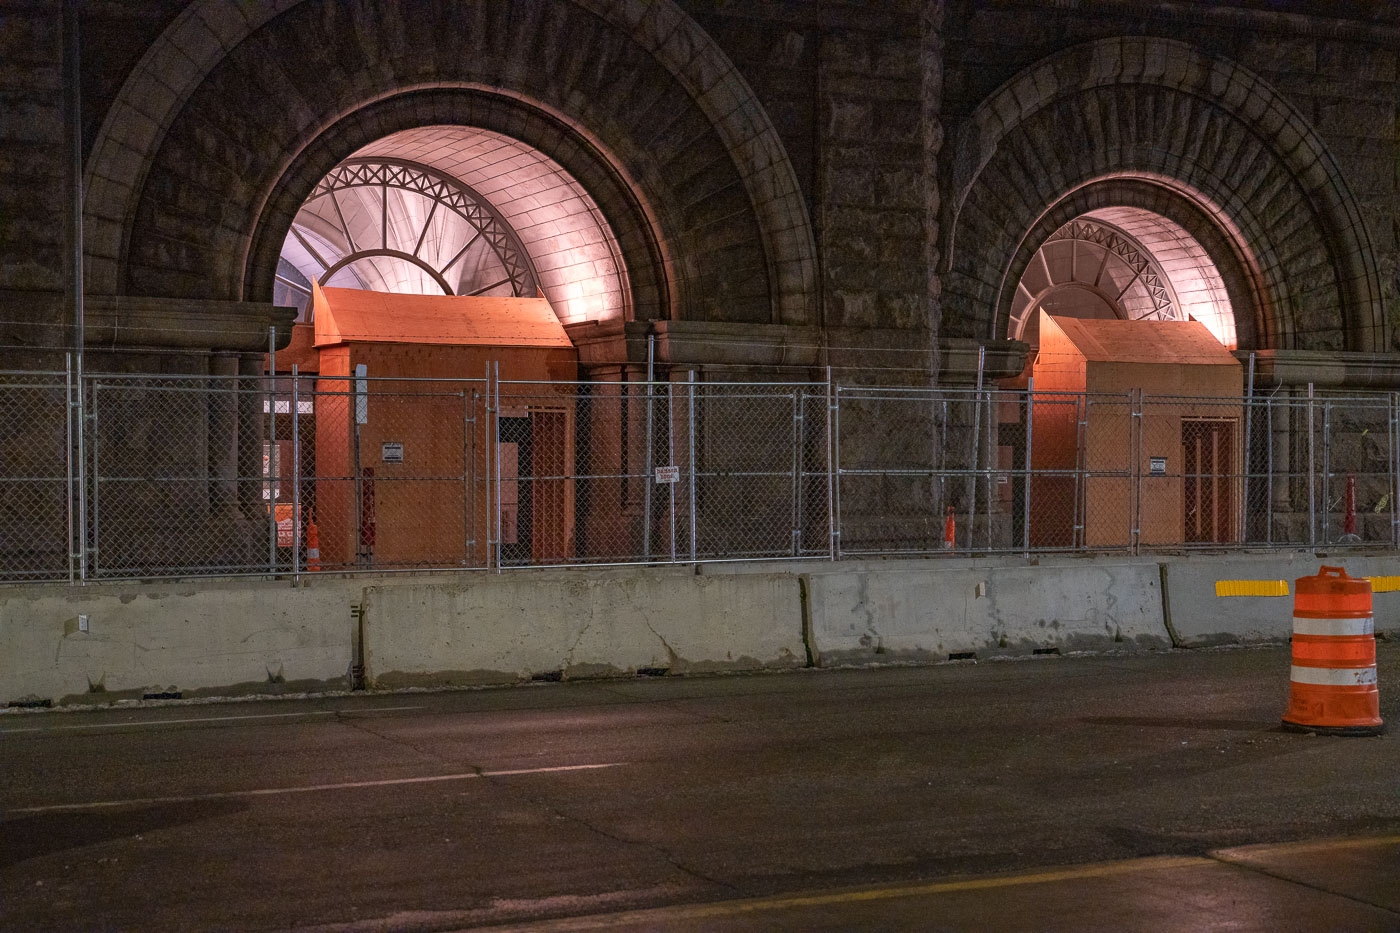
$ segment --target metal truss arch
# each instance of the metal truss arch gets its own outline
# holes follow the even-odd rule
[[[318,278],[324,283],[343,268],[377,256],[405,262],[423,271],[447,295],[478,294],[507,284],[513,297],[532,297],[539,293],[538,277],[528,253],[512,228],[486,198],[465,183],[431,167],[400,158],[351,158],[340,163],[315,186],[293,223],[292,233],[321,268]],[[490,251],[504,272],[487,282],[453,282],[451,271],[478,242]],[[457,237],[435,263],[422,253],[438,211],[450,212],[465,223],[457,224]],[[426,200],[431,205],[421,221],[415,219],[410,236],[391,217],[390,190],[410,193]],[[328,203],[332,209],[329,214],[344,241],[334,257],[324,257],[308,245],[304,233],[327,221],[327,212],[314,213]],[[368,242],[361,242],[341,203],[343,194],[363,189],[380,189],[381,195],[358,198],[359,214],[371,213]],[[360,216],[360,234],[365,234],[365,216]]]

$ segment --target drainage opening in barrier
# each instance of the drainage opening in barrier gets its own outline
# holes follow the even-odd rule
[[[1037,648],[1033,649],[1033,655],[1046,655],[1059,656],[1061,652],[1058,647],[1047,647],[1045,648]]]
[[[660,677],[668,675],[670,668],[660,667],[645,667],[637,669],[636,674],[641,677]]]
[[[977,660],[977,656],[976,652],[954,652],[947,655],[947,661],[973,661]]]
[[[182,692],[178,691],[170,691],[168,692],[163,692],[143,693],[142,700],[175,700],[182,699]]]
[[[51,699],[39,699],[35,698],[11,701],[6,704],[7,708],[24,709],[30,709],[51,708],[53,704]]]
[[[563,673],[561,670],[533,673],[530,678],[532,682],[561,682],[563,679]]]

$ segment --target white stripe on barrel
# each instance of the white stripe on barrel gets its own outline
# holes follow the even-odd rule
[[[1374,667],[1360,668],[1328,668],[1304,667],[1293,665],[1291,669],[1291,680],[1296,683],[1314,685],[1337,686],[1355,686],[1377,684],[1377,674]]]
[[[1370,635],[1374,633],[1373,617],[1340,619],[1301,618],[1296,616],[1293,620],[1293,632],[1297,635],[1326,636],[1359,636]]]

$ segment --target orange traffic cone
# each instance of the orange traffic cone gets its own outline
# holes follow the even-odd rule
[[[953,506],[949,505],[946,510],[943,547],[946,551],[954,549],[955,535],[955,523]]]
[[[319,546],[319,535],[317,526],[314,521],[308,521],[306,537],[306,569],[312,572],[321,571],[321,564]]]
[[[1340,735],[1378,735],[1384,730],[1379,710],[1371,583],[1368,579],[1348,577],[1343,568],[1323,566],[1317,575],[1296,580],[1289,705],[1282,722],[1286,729]]]

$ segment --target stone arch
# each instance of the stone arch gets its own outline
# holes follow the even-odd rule
[[[184,9],[145,54],[121,89],[99,130],[86,169],[85,221],[89,288],[95,292],[170,290],[177,295],[211,284],[213,297],[251,298],[224,269],[212,283],[197,283],[194,228],[214,221],[219,228],[246,221],[235,205],[217,218],[209,208],[182,219],[180,159],[213,156],[219,164],[185,163],[203,192],[271,202],[276,180],[249,140],[200,116],[199,103],[251,108],[246,116],[282,150],[297,158],[315,139],[344,127],[354,111],[409,92],[451,88],[495,94],[506,120],[523,120],[524,104],[555,123],[542,150],[562,163],[576,150],[604,162],[616,177],[631,184],[656,225],[657,272],[674,292],[687,292],[690,314],[801,324],[816,321],[815,249],[804,202],[780,139],[746,82],[708,35],[670,0],[638,5],[617,0],[535,0],[508,2],[413,4],[412,16],[396,15],[406,4],[335,5],[324,0],[268,0],[232,5],[219,0],[197,0]],[[155,216],[176,221],[164,256],[176,274],[160,285],[142,280],[141,225]],[[306,70],[343,54],[348,66],[315,74],[333,87],[319,94]],[[239,175],[243,183],[208,184],[219,173]],[[442,42],[443,34],[461,38],[459,45]]]
[[[668,242],[653,235],[659,222],[634,195],[632,183],[618,176],[608,160],[562,122],[534,106],[481,89],[432,87],[390,96],[360,108],[330,126],[285,165],[260,210],[254,235],[248,240],[243,260],[230,269],[241,269],[243,295],[255,295],[275,270],[285,233],[306,197],[325,175],[351,153],[403,130],[436,125],[461,125],[502,133],[543,151],[554,150],[554,157],[595,199],[615,235],[630,279],[630,312],[638,319],[663,319],[687,301],[684,278],[671,273],[677,263],[667,252]]]
[[[1051,213],[1064,219],[1078,196],[1111,207],[1114,193],[1152,200],[1196,224],[1184,224],[1228,266],[1242,348],[1382,349],[1388,343],[1376,261],[1362,217],[1332,157],[1304,118],[1264,81],[1237,64],[1172,40],[1128,36],[1088,43],[1058,53],[1016,76],[981,105],[957,135],[948,169],[951,194],[944,211],[944,332],[964,336],[991,336],[1004,326],[1005,290],[1038,246],[1031,231],[1044,231]]]
[[[1236,341],[1241,348],[1287,344],[1289,335],[1268,331],[1277,319],[1267,311],[1272,287],[1277,287],[1278,269],[1260,269],[1221,225],[1221,220],[1209,214],[1195,200],[1176,191],[1164,179],[1112,178],[1086,184],[1061,198],[1032,225],[1021,238],[998,285],[994,316],[994,337],[1008,337],[1006,330],[1016,286],[1039,247],[1057,230],[1080,216],[1112,207],[1135,208],[1157,214],[1179,225],[1202,245],[1214,261],[1235,314]]]

